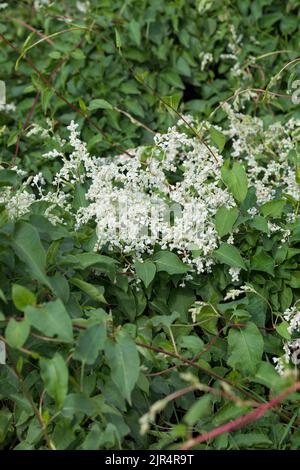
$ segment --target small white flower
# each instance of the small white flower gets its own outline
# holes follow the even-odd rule
[[[239,280],[239,276],[241,269],[242,268],[232,267],[229,269],[229,273],[231,277],[233,283],[234,282],[238,282]]]

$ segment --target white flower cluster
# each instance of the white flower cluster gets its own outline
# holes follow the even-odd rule
[[[220,56],[221,59],[234,61],[234,64],[230,71],[231,76],[235,77],[247,78],[247,75],[245,71],[242,67],[240,58],[243,48],[243,44],[242,42],[243,36],[238,34],[233,24],[230,24],[229,29],[229,33],[230,39],[227,45],[228,53],[222,53]],[[254,60],[253,56],[249,56],[247,60],[251,59]]]
[[[292,364],[296,367],[300,362],[300,339],[297,338],[286,341],[283,347],[284,351],[284,355],[281,357],[274,357],[273,361],[276,365],[275,367],[280,375],[284,375],[289,372],[288,365]],[[284,312],[283,317],[289,324],[287,331],[292,335],[296,334],[300,332],[300,312],[295,304],[294,306],[288,309]]]
[[[241,269],[236,267],[232,267],[229,269],[229,273],[231,277],[233,283],[234,282],[238,282],[239,280],[239,276]]]
[[[246,293],[254,293],[256,292],[254,288],[250,285],[242,285],[244,286],[240,286],[239,289],[231,289],[231,290],[227,292],[226,296],[224,298],[225,302],[227,300],[234,300],[241,295],[245,294]]]
[[[12,112],[16,111],[16,107],[14,103],[0,103],[0,112]]]
[[[34,7],[37,11],[38,10],[42,8],[50,5],[52,0],[34,0]]]
[[[89,0],[85,0],[87,1],[77,1],[76,3],[76,7],[79,12],[84,13],[84,14],[88,12],[90,8],[90,4]]]
[[[285,311],[283,316],[285,320],[289,323],[289,327],[287,329],[290,334],[292,334],[296,331],[300,331],[300,312],[295,305],[293,307],[288,309]]]
[[[247,168],[248,178],[251,184],[255,186],[258,203],[262,203],[267,202],[273,199],[278,189],[282,189],[286,193],[298,200],[300,194],[299,187],[296,182],[295,172],[288,158],[290,152],[295,149],[296,144],[300,141],[300,120],[291,118],[286,124],[277,122],[266,127],[262,119],[241,113],[235,112],[229,104],[225,103],[222,107],[229,117],[229,129],[223,132],[231,138],[233,151],[232,156],[238,158],[247,163]]]
[[[137,257],[144,253],[152,254],[155,246],[176,251],[186,263],[193,265],[199,273],[209,269],[213,261],[210,255],[218,245],[218,237],[214,224],[214,217],[218,208],[223,205],[230,207],[234,202],[229,192],[221,187],[220,166],[212,158],[209,151],[203,143],[173,127],[165,134],[156,134],[154,146],[149,155],[143,148],[130,151],[130,156],[126,154],[108,159],[90,159],[78,148],[76,154],[82,153],[80,160],[84,163],[91,183],[86,196],[90,204],[77,213],[77,226],[92,220],[96,220],[98,237],[98,247],[108,244],[112,249],[120,249],[125,253],[134,253]],[[61,170],[62,174],[72,164],[72,160]],[[217,160],[222,161],[219,154]]]
[[[5,188],[0,193],[0,203],[6,203],[9,217],[15,219],[27,212],[34,201],[45,201],[49,203],[46,215],[54,223],[63,222],[62,211],[71,214],[77,228],[91,221],[96,224],[98,240],[95,249],[105,246],[139,257],[144,253],[152,254],[156,247],[176,251],[182,259],[199,273],[209,271],[213,263],[212,254],[219,244],[219,238],[215,228],[215,214],[220,206],[233,207],[235,202],[221,180],[222,157],[214,146],[215,160],[207,146],[195,135],[188,135],[186,125],[198,127],[192,116],[186,116],[164,134],[156,134],[152,148],[141,147],[111,158],[95,158],[89,154],[86,144],[80,140],[77,123],[71,122],[68,128],[70,135],[68,143],[74,150],[65,156],[63,149],[66,142],[55,134],[50,121],[48,130],[33,124],[26,135],[38,135],[44,139],[52,138],[57,148],[43,155],[47,158],[57,158],[63,162],[61,168],[54,176],[50,190],[46,190],[42,174],[32,176],[22,183],[21,189]],[[248,178],[256,190],[259,203],[270,201],[282,186],[285,192],[296,197],[299,191],[295,181],[295,172],[287,156],[300,138],[298,130],[300,121],[290,120],[286,126],[277,123],[265,129],[262,120],[236,112],[227,104],[225,108],[229,117],[229,128],[226,132],[233,141],[233,155],[246,163]],[[71,201],[72,192],[78,184],[87,186],[86,204],[75,212],[72,208]],[[278,225],[269,222],[269,233],[281,231],[283,243],[288,237],[290,231],[285,231]],[[231,267],[229,271],[233,282],[239,282],[239,270]],[[252,207],[247,211],[253,218],[257,213],[257,207]],[[230,233],[227,242],[234,245],[234,234]],[[268,158],[261,161],[258,157],[262,154]],[[209,128],[209,123],[202,123],[202,128]],[[22,170],[17,169],[17,173],[22,177]]]
[[[212,53],[208,52],[204,53],[205,52],[201,52],[199,55],[199,57],[201,60],[200,67],[201,71],[204,71],[209,64],[213,62],[213,57]]]

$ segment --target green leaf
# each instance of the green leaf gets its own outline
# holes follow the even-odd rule
[[[7,303],[7,301],[4,293],[2,289],[0,287],[0,300],[1,300],[5,303]]]
[[[276,371],[273,365],[272,365],[268,362],[266,362],[262,361],[259,365],[258,369],[256,373],[254,381],[263,385],[269,388],[270,389],[274,388],[274,387],[281,379],[279,375]]]
[[[274,270],[275,264],[274,259],[263,250],[263,248],[259,247],[256,251],[255,255],[252,257],[251,262],[251,269],[253,270],[260,271],[268,273],[273,276],[274,276]]]
[[[114,259],[109,257],[109,256],[102,255],[95,253],[80,253],[73,256],[72,255],[72,259],[78,264],[81,269],[85,269],[90,267],[92,266],[107,267],[111,267],[115,266],[118,262]]]
[[[230,245],[226,243],[221,243],[220,247],[214,252],[214,257],[219,261],[232,267],[236,267],[239,268],[247,270],[243,259],[240,254],[239,250],[234,246]]]
[[[236,162],[233,165],[232,169],[228,168],[228,164],[226,163],[222,166],[221,172],[222,178],[225,184],[236,200],[240,203],[242,203],[246,197],[248,190],[248,184],[246,172],[243,166]]]
[[[163,101],[159,104],[163,107],[165,107],[168,112],[172,116],[175,118],[176,116],[176,112],[178,108],[182,95],[179,93],[175,93],[177,94],[163,96],[162,99]]]
[[[30,323],[26,318],[20,321],[17,321],[13,318],[11,318],[8,323],[5,332],[5,337],[9,345],[13,348],[17,348],[17,349],[22,347],[26,341],[29,335],[30,331]]]
[[[285,282],[288,284],[293,288],[300,288],[300,271],[295,271],[291,274],[290,278]]]
[[[249,225],[257,230],[267,234],[269,233],[268,223],[266,219],[264,217],[260,216],[254,216]]]
[[[208,394],[207,394],[202,397],[196,400],[190,408],[189,410],[184,417],[184,419],[185,423],[189,426],[193,426],[195,424],[201,419],[209,415],[210,415],[211,411],[212,403],[212,396]]]
[[[286,321],[284,321],[277,325],[276,326],[276,330],[278,334],[287,340],[289,340],[291,339],[291,335],[288,331],[289,323]]]
[[[148,287],[154,278],[156,273],[156,267],[154,263],[148,260],[147,260],[143,262],[137,261],[135,261],[134,265],[138,278],[142,280],[146,288]]]
[[[139,355],[135,343],[126,333],[121,330],[115,337],[115,341],[109,340],[106,346],[105,352],[108,359],[111,370],[111,377],[116,386],[118,387],[123,397],[131,404],[131,394],[139,377],[140,367]]]
[[[13,302],[17,309],[24,311],[25,307],[28,305],[36,305],[36,297],[31,291],[21,285],[15,284],[12,286],[12,298]]]
[[[168,251],[161,251],[156,253],[152,260],[156,263],[157,272],[164,271],[171,275],[176,274],[184,274],[190,270],[190,267],[186,265],[180,260],[176,254]]]
[[[14,238],[14,244],[17,255],[27,266],[32,277],[40,281],[51,289],[51,285],[45,273],[46,263],[46,254],[43,246],[40,240],[39,235],[35,227],[25,222],[18,223]]]
[[[180,317],[180,314],[178,312],[174,312],[170,315],[162,315],[156,316],[152,318],[150,320],[153,326],[156,327],[160,325],[167,326],[165,327],[170,327],[173,322]]]
[[[246,434],[235,435],[234,438],[235,444],[239,448],[243,448],[248,449],[252,447],[266,449],[271,446],[272,446],[272,442],[268,437],[267,435],[260,433],[244,433]]]
[[[68,255],[62,258],[61,265],[75,265],[75,269],[81,269],[83,270],[94,266],[100,271],[107,274],[111,281],[114,282],[116,274],[116,265],[119,263],[116,260],[107,256],[94,253],[81,253],[74,255]]]
[[[128,26],[132,37],[134,41],[138,47],[141,45],[141,25],[134,19],[130,21]]]
[[[104,297],[104,287],[102,286],[96,286],[92,284],[86,282],[78,278],[72,278],[68,281],[72,284],[76,286],[83,291],[93,299],[101,303],[107,304],[107,302]]]
[[[239,214],[239,212],[237,208],[227,208],[223,206],[218,209],[218,210],[215,217],[215,223],[218,234],[221,237],[230,233],[231,233],[233,226],[237,219]]]
[[[94,364],[98,356],[99,351],[104,349],[106,338],[106,326],[103,322],[102,324],[95,324],[90,327],[79,336],[77,347],[73,356],[75,359],[79,359],[83,362],[87,364]]]
[[[17,178],[18,180],[17,174],[15,171],[11,170],[0,170],[0,187],[5,186],[13,186],[17,184]]]
[[[213,142],[218,148],[221,153],[223,151],[226,141],[226,139],[224,134],[215,128],[214,127],[210,127],[209,130],[210,135]]]
[[[75,186],[74,195],[72,205],[74,209],[78,210],[79,208],[86,207],[88,206],[88,202],[86,198],[86,191],[83,185],[78,183]]]
[[[264,346],[263,338],[259,330],[255,324],[251,322],[246,324],[245,328],[231,328],[228,335],[228,347],[229,356],[227,361],[228,365],[246,375],[254,375],[257,369],[262,357]]]
[[[95,99],[90,102],[88,109],[91,111],[98,109],[108,109],[112,110],[113,108],[111,104],[107,101],[103,99]]]
[[[41,376],[45,386],[45,388],[50,397],[54,399],[58,407],[61,407],[65,400],[68,390],[68,378],[69,376],[68,369],[62,356],[57,352],[52,359],[40,358],[39,363],[41,371]]]
[[[265,217],[269,217],[278,218],[280,217],[284,208],[286,204],[286,200],[273,200],[275,201],[270,201],[263,204],[260,209],[262,213]]]
[[[89,416],[93,414],[95,410],[92,399],[87,397],[82,393],[72,393],[66,396],[61,413],[65,416],[70,418],[77,413]]]
[[[59,339],[65,342],[73,342],[73,335],[71,318],[66,310],[64,305],[60,299],[56,300],[38,307],[26,306],[25,311],[26,315],[31,325],[45,335]]]
[[[220,316],[212,306],[208,305],[205,305],[199,308],[199,312],[196,317],[196,321],[200,323],[200,327],[204,330],[210,332],[208,333],[217,334],[218,331],[217,326],[218,317]]]

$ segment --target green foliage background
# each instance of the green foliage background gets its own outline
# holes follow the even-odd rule
[[[123,270],[124,262],[117,253],[93,253],[94,230],[91,226],[76,232],[70,219],[68,226],[52,226],[43,216],[44,208],[39,206],[17,223],[9,222],[3,206],[0,215],[0,332],[7,346],[8,362],[0,366],[0,446],[4,449],[152,449],[177,448],[194,433],[202,433],[236,418],[251,409],[247,399],[263,403],[293,383],[291,377],[280,379],[269,358],[282,355],[282,339],[288,332],[272,330],[272,315],[287,308],[298,299],[300,286],[299,252],[300,220],[287,227],[292,231],[291,245],[280,247],[280,235],[267,236],[267,220],[279,219],[292,201],[261,209],[261,216],[253,223],[246,210],[254,205],[251,190],[244,194],[224,180],[239,204],[239,217],[229,228],[218,226],[223,237],[237,224],[244,224],[245,230],[238,237],[235,250],[224,242],[214,255],[218,261],[211,274],[195,276],[182,289],[179,284],[187,268],[175,254],[160,252],[135,269],[142,286],[139,290],[132,287]],[[53,140],[37,136],[29,140],[23,131],[33,122],[47,127],[47,119],[51,120],[54,132],[62,134],[72,118],[81,124],[83,138],[92,153],[100,157],[120,151],[115,144],[125,149],[152,141],[153,131],[164,131],[176,121],[176,113],[170,112],[165,104],[207,119],[221,102],[239,90],[249,88],[265,90],[272,78],[289,62],[298,57],[300,1],[261,0],[249,1],[197,1],[175,0],[91,1],[86,14],[79,12],[74,1],[61,1],[37,11],[31,2],[8,1],[8,8],[0,12],[0,79],[6,82],[7,101],[16,103],[16,113],[0,113],[1,164],[5,166],[16,163],[33,173],[41,169],[46,179],[58,168],[45,165],[41,154],[53,148]],[[298,394],[294,393],[282,408],[277,408],[243,430],[224,434],[206,444],[197,445],[199,449],[300,448]],[[181,373],[188,373],[217,392],[203,393],[197,390],[165,403],[147,435],[140,435],[139,419],[157,401],[188,386]],[[249,104],[249,112],[255,112],[266,120],[298,116],[299,110],[288,100],[262,93],[260,100]],[[251,292],[233,302],[224,302],[224,294],[232,284],[227,266],[243,267],[243,281],[251,283],[259,294]],[[232,40],[231,24],[243,36],[237,59],[243,75],[233,73],[232,61],[221,56],[229,53]],[[289,74],[282,73],[269,91],[287,94],[297,68]],[[207,303],[199,315],[199,325],[193,327],[188,310],[197,298]],[[6,170],[0,173],[0,185],[16,185],[15,175]],[[222,395],[222,378],[241,403],[232,402]],[[201,71],[201,53],[211,53],[214,61]],[[225,115],[219,109],[214,115],[214,122],[221,123]]]

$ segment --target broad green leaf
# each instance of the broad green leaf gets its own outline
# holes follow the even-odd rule
[[[156,267],[154,263],[148,260],[144,261],[145,262],[135,261],[135,262],[134,266],[138,277],[142,280],[146,288],[150,285],[155,276],[156,271]]]
[[[268,273],[273,276],[274,276],[274,270],[275,264],[274,259],[263,250],[263,248],[259,247],[254,255],[251,260],[251,269],[253,270],[260,271]]]
[[[91,416],[95,411],[95,407],[92,399],[86,396],[82,393],[71,393],[66,397],[61,411],[62,415],[70,418],[76,414]]]
[[[228,166],[225,162],[221,170],[222,179],[236,200],[240,203],[242,203],[246,197],[248,190],[248,184],[246,172],[243,166],[236,162],[233,165],[232,169],[228,168]]]
[[[111,267],[115,266],[118,262],[114,259],[109,257],[109,256],[102,255],[95,253],[80,253],[73,256],[72,255],[72,259],[78,264],[81,269],[85,269],[90,267],[93,266],[107,267]]]
[[[11,423],[13,420],[13,413],[8,410],[9,409],[3,408],[5,409],[0,409],[0,445],[2,446],[8,433],[11,428]]]
[[[288,280],[285,282],[288,284],[293,288],[300,288],[300,271],[294,271],[290,276]]]
[[[153,326],[156,327],[159,325],[170,327],[173,322],[180,317],[180,314],[178,312],[174,312],[170,315],[162,315],[156,316],[154,317],[150,320]]]
[[[61,407],[65,400],[68,390],[68,381],[69,375],[68,368],[62,356],[58,352],[50,359],[40,358],[39,363],[41,372],[41,376],[45,386],[45,388],[50,397],[54,399],[58,407]]]
[[[79,208],[86,207],[88,206],[88,202],[86,198],[86,191],[83,185],[78,183],[75,186],[74,194],[73,199],[72,205],[75,210],[78,210]]]
[[[268,223],[266,219],[264,217],[260,216],[254,216],[249,225],[257,230],[267,234],[269,233]]]
[[[268,362],[261,361],[260,363],[254,379],[253,380],[258,383],[262,384],[270,389],[274,388],[275,385],[281,380],[279,375],[276,371],[273,365]]]
[[[154,255],[153,260],[155,262],[158,272],[164,271],[171,275],[178,274],[184,274],[190,270],[190,267],[186,265],[180,260],[176,254],[168,251],[160,251]]]
[[[26,318],[20,321],[16,321],[14,318],[10,318],[5,331],[5,337],[9,345],[13,348],[17,348],[17,349],[22,347],[26,341],[29,335],[30,331],[30,323]]]
[[[1,168],[0,173],[0,187],[5,186],[12,186],[16,185],[18,179],[17,174],[15,171],[11,170],[2,170]]]
[[[135,20],[133,19],[128,24],[131,35],[134,41],[138,47],[141,45],[141,24]]]
[[[25,307],[28,305],[36,305],[36,297],[31,291],[26,288],[22,286],[17,284],[13,284],[12,289],[12,298],[13,302],[17,309],[24,311]]]
[[[131,394],[139,377],[140,369],[140,363],[138,351],[134,341],[121,330],[115,337],[115,341],[111,340],[107,342],[105,351],[108,359],[111,372],[111,377],[116,386],[118,387],[123,397],[131,404]]]
[[[58,272],[56,272],[54,276],[49,277],[49,280],[51,283],[53,293],[59,298],[66,304],[68,302],[70,295],[70,289],[69,284],[66,278],[62,273]]]
[[[118,302],[118,306],[121,311],[125,313],[125,315],[129,318],[130,322],[134,322],[137,312],[137,303],[136,298],[131,287],[125,292],[122,289],[116,288],[114,291],[116,297]]]
[[[14,244],[17,255],[27,266],[31,276],[47,286],[51,289],[51,285],[45,273],[46,263],[46,254],[43,246],[40,240],[39,235],[35,227],[25,222],[19,222],[17,226],[14,238]]]
[[[286,321],[282,321],[281,323],[276,326],[276,330],[278,334],[284,338],[284,339],[289,340],[291,339],[291,335],[288,331],[289,323]]]
[[[79,359],[83,362],[87,364],[93,364],[96,360],[100,351],[104,349],[106,338],[106,325],[104,323],[93,325],[83,332],[81,334],[79,337],[77,347],[74,354],[74,359]]]
[[[7,301],[4,293],[2,289],[0,287],[0,300],[1,300],[5,303],[7,303]]]
[[[242,406],[237,406],[236,403],[230,402],[227,401],[223,406],[219,408],[217,412],[215,413],[211,422],[213,427],[217,427],[224,423],[231,421],[248,412],[252,409],[250,406],[240,405]]]
[[[234,246],[230,245],[226,243],[221,243],[220,247],[214,252],[214,257],[219,261],[232,267],[238,267],[236,268],[246,269],[246,266],[242,257],[240,254],[239,250]]]
[[[176,94],[165,96],[162,97],[162,101],[163,100],[160,104],[161,106],[166,108],[166,109],[170,115],[174,117],[176,116],[176,112],[175,112],[178,108],[181,98],[182,95],[180,93],[176,93]]]
[[[209,394],[207,394],[202,397],[197,399],[189,409],[184,418],[185,423],[189,426],[193,426],[196,422],[205,417],[209,415],[210,415],[211,411],[212,403],[212,396]]]
[[[280,293],[280,298],[281,308],[283,312],[288,308],[291,306],[293,299],[293,293],[292,289],[284,284],[282,289]]]
[[[210,127],[209,130],[210,135],[213,142],[218,148],[221,153],[224,148],[226,141],[225,135],[214,127]]]
[[[238,448],[243,449],[248,449],[252,447],[266,449],[273,445],[272,441],[268,438],[268,436],[262,433],[249,433],[248,431],[248,433],[236,435],[236,433],[234,437],[235,444]]]
[[[119,264],[118,261],[108,256],[102,255],[95,253],[79,253],[75,255],[68,255],[62,258],[60,264],[65,265],[74,265],[75,269],[81,269],[83,270],[92,267],[96,267],[100,271],[107,274],[110,280],[114,282],[116,274],[116,265]]]
[[[72,284],[76,286],[90,296],[92,299],[105,304],[107,303],[104,297],[104,287],[102,286],[97,286],[89,283],[78,278],[72,278],[68,281]]]
[[[218,234],[221,237],[230,233],[231,233],[233,226],[236,221],[238,217],[239,212],[237,208],[227,208],[223,206],[218,209],[218,210],[215,217],[215,223]]]
[[[73,335],[71,318],[66,310],[64,305],[60,299],[57,300],[50,302],[38,307],[28,306],[25,309],[25,313],[31,325],[45,335],[59,339],[65,342],[73,342]]]
[[[200,323],[200,327],[204,330],[210,332],[208,333],[217,334],[218,331],[217,326],[218,317],[220,316],[212,306],[208,305],[205,305],[199,308],[199,312],[196,317],[196,321]]]
[[[276,218],[280,217],[284,208],[286,204],[286,200],[275,200],[264,203],[260,208],[262,213],[265,217],[271,217]]]
[[[61,225],[54,225],[46,218],[43,215],[33,214],[30,217],[30,224],[36,228],[40,235],[50,240],[58,240],[63,238],[72,237],[71,233],[69,232],[67,228]]]
[[[91,111],[98,109],[113,109],[112,105],[107,101],[103,99],[95,99],[90,102],[88,109]]]
[[[263,338],[257,326],[254,323],[248,322],[244,328],[231,328],[228,335],[228,350],[229,356],[227,361],[228,365],[246,375],[254,375],[257,369],[262,357],[264,346]]]

